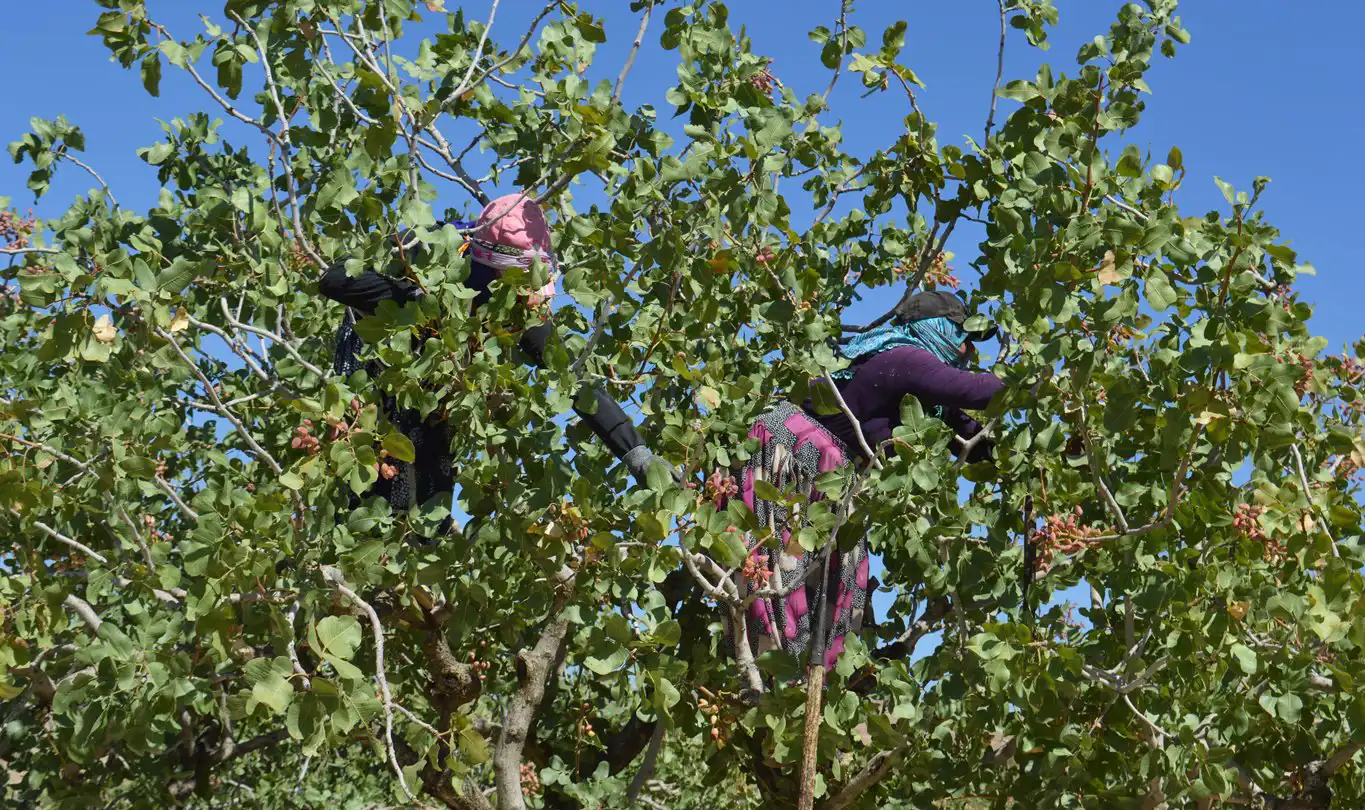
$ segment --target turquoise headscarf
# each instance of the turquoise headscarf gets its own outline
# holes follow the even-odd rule
[[[961,325],[945,317],[937,317],[908,322],[903,324],[888,323],[857,335],[840,349],[842,355],[851,361],[880,353],[899,346],[913,346],[928,351],[947,365],[961,368],[965,361],[960,349],[970,336]],[[833,373],[836,378],[847,379],[853,375],[852,368]]]

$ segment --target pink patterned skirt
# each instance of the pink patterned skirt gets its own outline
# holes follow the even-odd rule
[[[814,631],[815,607],[823,598],[826,602],[824,660],[826,670],[832,668],[843,648],[847,634],[860,632],[869,592],[869,561],[865,537],[848,553],[833,549],[829,580],[823,581],[823,557],[816,551],[805,551],[791,539],[805,525],[802,515],[790,515],[785,505],[765,500],[755,493],[755,481],[766,481],[781,492],[798,492],[811,504],[825,497],[814,487],[817,478],[830,471],[853,468],[849,453],[839,439],[795,405],[785,401],[763,415],[752,427],[749,436],[760,440],[761,447],[744,468],[740,492],[743,502],[756,514],[760,526],[771,527],[783,551],[772,548],[773,540],[751,551],[758,582],[740,578],[741,596],[747,596],[766,577],[769,589],[788,594],[756,598],[749,607],[746,624],[750,645],[755,657],[769,650],[786,650],[804,664]],[[830,538],[822,534],[817,543],[822,547]]]

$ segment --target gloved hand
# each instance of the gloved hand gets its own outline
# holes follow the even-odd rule
[[[676,483],[681,480],[681,473],[674,468],[663,458],[655,454],[646,445],[639,445],[626,453],[622,460],[631,474],[639,484],[647,483],[648,471],[652,465],[657,464],[662,465]]]

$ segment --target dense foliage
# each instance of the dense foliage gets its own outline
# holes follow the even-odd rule
[[[480,17],[449,11],[446,31],[396,55],[404,29],[445,9],[403,0],[233,0],[192,39],[161,24],[140,0],[104,0],[93,33],[156,94],[165,68],[190,72],[210,111],[167,123],[165,138],[140,152],[164,188],[151,211],[123,209],[103,182],[57,217],[37,223],[3,201],[0,318],[0,690],[7,807],[361,807],[399,802],[464,808],[625,807],[628,793],[655,808],[794,806],[805,696],[792,659],[735,660],[722,638],[747,542],[771,542],[740,506],[717,510],[724,474],[745,461],[748,425],[776,396],[800,399],[838,360],[841,308],[873,287],[951,283],[941,253],[960,217],[985,221],[974,301],[1014,337],[995,367],[1011,392],[985,416],[998,440],[995,462],[958,466],[945,428],[908,401],[893,451],[858,477],[829,476],[798,541],[812,549],[867,534],[894,602],[888,619],[853,642],[830,677],[819,737],[818,808],[1213,806],[1358,807],[1365,801],[1365,587],[1359,489],[1365,340],[1339,356],[1311,332],[1293,282],[1308,269],[1255,207],[1266,181],[1225,189],[1227,209],[1190,217],[1176,206],[1185,174],[1178,148],[1160,159],[1112,144],[1140,120],[1148,66],[1188,41],[1171,0],[1126,4],[1070,66],[1001,84],[981,141],[945,145],[917,108],[915,73],[900,62],[905,23],[868,38],[848,6],[812,35],[831,74],[907,107],[903,129],[869,157],[846,154],[825,95],[797,98],[716,3],[635,0],[640,32],[677,54],[678,78],[658,107],[624,108],[616,82],[582,79],[607,31],[590,12],[556,0],[503,42]],[[517,294],[542,280],[509,274],[480,318],[470,315],[460,232],[439,220],[472,219],[494,185],[529,187],[550,211],[570,297],[548,370],[528,371],[509,328],[538,317]],[[429,248],[403,264],[428,296],[359,323],[385,370],[376,380],[328,373],[338,308],[315,295],[320,268],[343,255],[385,264],[397,229],[410,227]],[[376,410],[378,391],[454,420],[462,530],[439,545],[415,542],[451,512],[443,502],[392,515],[383,501],[349,502],[412,447]],[[651,445],[700,485],[634,485],[580,426],[562,421],[581,378],[638,402]],[[66,120],[40,121],[10,149],[42,195],[54,171],[84,171],[82,132]],[[1048,0],[1007,0],[1000,17],[1037,47],[1058,17]],[[1081,581],[1092,588],[1082,624],[1049,596]],[[575,188],[602,187],[607,204],[575,204]],[[235,120],[250,142],[228,143],[218,119]],[[465,164],[483,153],[497,168],[480,180]],[[943,643],[911,664],[918,643],[941,630]],[[681,140],[666,134],[659,115],[686,120]],[[439,186],[464,202],[434,212]]]

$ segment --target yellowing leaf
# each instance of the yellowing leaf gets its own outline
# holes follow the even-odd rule
[[[189,326],[189,317],[186,310],[183,306],[178,308],[170,324],[169,330],[173,333],[183,331]]]
[[[1227,414],[1204,409],[1199,415],[1196,420],[1199,425],[1207,425],[1216,419],[1226,418]]]
[[[1249,603],[1244,601],[1229,603],[1226,610],[1232,617],[1238,620],[1244,619],[1248,612],[1249,608]]]
[[[91,329],[96,340],[105,344],[112,344],[117,336],[117,331],[108,315],[100,315]]]
[[[1113,250],[1108,250],[1104,255],[1101,263],[1097,269],[1098,278],[1102,285],[1117,285],[1123,280],[1123,276],[1118,272],[1116,265],[1116,258]]]
[[[705,405],[710,410],[714,410],[720,405],[720,394],[715,388],[708,386],[703,386],[698,389],[697,398],[701,404]]]
[[[425,6],[429,12],[437,13],[438,12],[445,12],[444,0],[426,0]]]

